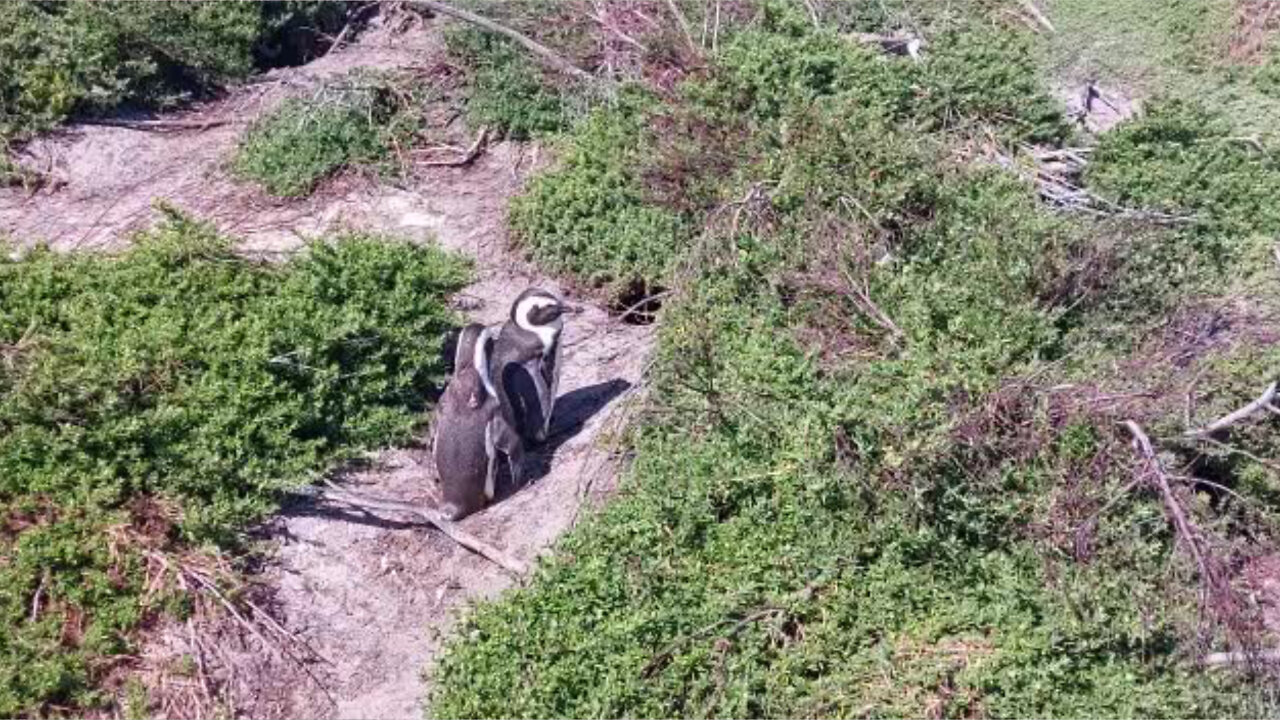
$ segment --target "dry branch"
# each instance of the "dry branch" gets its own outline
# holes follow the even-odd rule
[[[513,557],[473,535],[464,531],[432,509],[407,503],[367,496],[345,490],[330,482],[325,482],[330,491],[325,493],[325,497],[345,503],[370,514],[369,509],[410,515],[436,527],[451,539],[463,547],[487,559],[516,576],[522,576],[528,573],[528,566],[522,561]]]
[[[1169,477],[1159,462],[1149,437],[1137,422],[1130,420],[1122,423],[1133,437],[1135,446],[1143,459],[1146,469],[1145,479],[1160,493],[1167,515],[1179,538],[1192,555],[1200,571],[1202,579],[1207,583],[1213,583],[1218,575],[1209,564],[1201,544],[1202,540],[1198,531],[1187,517],[1185,510],[1173,491]]]
[[[1019,4],[1028,15],[1040,26],[1052,33],[1057,31],[1053,25],[1040,9],[1036,6],[1032,0],[1020,0]]]
[[[133,120],[111,119],[90,119],[81,121],[81,124],[120,128],[134,130],[160,132],[172,130],[197,130],[202,131],[208,129],[238,122],[231,119],[212,119],[201,121],[175,120]]]
[[[682,32],[686,40],[691,51],[698,53],[700,48],[696,43],[692,35],[687,19],[676,3],[676,0],[666,0],[667,6]]]
[[[41,580],[32,599],[32,604],[29,622],[34,623],[38,620],[41,607],[41,602],[49,577],[48,570],[42,575]]]
[[[632,304],[623,310],[615,319],[620,322],[634,314],[640,314],[652,316],[656,312],[640,311],[640,308],[649,304],[655,301],[661,300],[673,294],[673,290],[664,290],[647,296]]]
[[[1227,567],[1223,560],[1215,556],[1204,533],[1190,517],[1172,487],[1173,477],[1162,467],[1149,438],[1137,422],[1131,420],[1121,423],[1133,437],[1133,443],[1142,460],[1143,468],[1135,477],[1160,494],[1166,517],[1173,529],[1178,546],[1184,547],[1194,560],[1198,571],[1200,591],[1200,607],[1202,620],[1212,620],[1225,628],[1229,637],[1247,646],[1252,644],[1250,625],[1242,614],[1244,606],[1238,592],[1232,585]]]
[[[1115,217],[1164,225],[1184,225],[1196,223],[1200,218],[1195,215],[1178,215],[1152,210],[1142,210],[1122,206],[1082,187],[1073,180],[1081,176],[1088,162],[1089,150],[1084,148],[1068,148],[1048,151],[1024,147],[1036,162],[1032,170],[1010,157],[997,153],[995,159],[998,164],[1035,183],[1040,198],[1053,206],[1069,211],[1085,212],[1104,217]]]
[[[542,63],[555,70],[585,82],[596,82],[598,78],[586,71],[574,65],[547,47],[523,34],[489,19],[435,0],[412,0],[415,4],[423,6],[435,12],[453,17],[476,26],[486,31],[504,36],[517,42],[536,56]]]
[[[273,641],[261,632],[257,624],[244,616],[217,586],[213,579],[195,568],[185,566],[181,563],[172,563],[161,553],[148,553],[149,557],[175,573],[179,579],[188,579],[226,609],[234,620],[262,643],[264,647],[275,652],[299,667],[325,696],[332,705],[337,705],[327,686],[314,674],[308,664],[287,647]],[[311,647],[285,631],[287,635],[302,648],[313,656],[320,657]],[[259,616],[275,623],[265,612],[250,603],[255,618]]]
[[[1207,435],[1226,428],[1247,418],[1259,411],[1267,408],[1277,393],[1277,382],[1272,382],[1259,397],[1247,405],[1220,418],[1201,429],[1186,431],[1186,436],[1191,437]]]
[[[466,149],[459,158],[451,160],[433,160],[425,161],[419,164],[427,166],[452,167],[460,167],[470,165],[483,151],[487,144],[489,131],[487,127],[483,127],[470,147]]]
[[[1272,649],[1253,652],[1219,652],[1211,653],[1203,657],[1201,661],[1203,665],[1212,668],[1232,665],[1263,662],[1264,663],[1273,663],[1280,662],[1280,649]]]

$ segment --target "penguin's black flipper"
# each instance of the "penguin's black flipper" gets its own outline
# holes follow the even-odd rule
[[[543,427],[543,410],[538,391],[538,384],[534,379],[529,368],[522,364],[512,363],[502,367],[502,382],[504,397],[502,412],[504,419],[525,441],[534,441],[537,431]]]

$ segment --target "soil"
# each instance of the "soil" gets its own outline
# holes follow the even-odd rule
[[[131,233],[155,221],[154,201],[163,200],[244,239],[245,252],[279,254],[304,246],[305,238],[339,226],[382,231],[466,253],[476,262],[476,281],[455,300],[469,318],[488,323],[505,320],[511,300],[530,284],[569,294],[558,282],[524,263],[507,243],[506,206],[531,172],[545,164],[536,144],[493,143],[467,167],[415,167],[396,184],[355,176],[334,179],[305,201],[278,201],[228,175],[224,165],[247,122],[283,99],[330,75],[357,67],[424,68],[443,58],[436,22],[394,12],[380,18],[355,42],[304,67],[275,71],[224,98],[173,117],[198,126],[166,132],[80,123],[26,145],[21,160],[56,180],[34,192],[0,189],[0,231],[24,242],[43,240],[64,251],[126,247]],[[129,685],[146,687],[147,715],[197,717],[218,714],[248,717],[421,718],[431,664],[457,618],[475,601],[496,596],[516,581],[494,564],[458,546],[433,528],[365,514],[319,497],[298,499],[257,532],[264,560],[253,576],[251,596],[264,615],[242,624],[229,614],[211,614],[192,623],[164,622],[146,633],[138,659],[119,682],[121,706],[129,706]],[[495,505],[460,522],[461,528],[530,563],[614,488],[621,461],[611,443],[639,398],[654,328],[620,322],[589,298],[573,298],[586,309],[567,324],[561,390],[550,440],[529,457],[531,481],[522,488],[502,487]],[[409,503],[435,503],[434,474],[425,431],[416,444],[377,453],[364,467],[342,472],[339,482],[362,493]],[[472,133],[452,119],[439,127],[442,138],[465,149]],[[197,123],[227,121],[202,129]]]

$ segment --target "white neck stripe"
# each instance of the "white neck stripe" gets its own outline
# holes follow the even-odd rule
[[[478,336],[473,353],[473,363],[487,394],[491,397],[497,398],[496,391],[491,381],[486,344],[492,333],[492,328],[486,327]]]
[[[559,321],[553,325],[535,325],[530,322],[529,315],[534,308],[553,306],[559,304],[554,299],[543,296],[532,296],[524,299],[516,306],[515,321],[517,326],[526,331],[536,334],[540,339],[544,352],[549,352],[559,332]]]

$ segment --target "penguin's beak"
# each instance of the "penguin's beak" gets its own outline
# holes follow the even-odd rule
[[[578,314],[582,313],[584,309],[582,306],[572,305],[562,302],[560,306],[563,313],[570,314]]]

